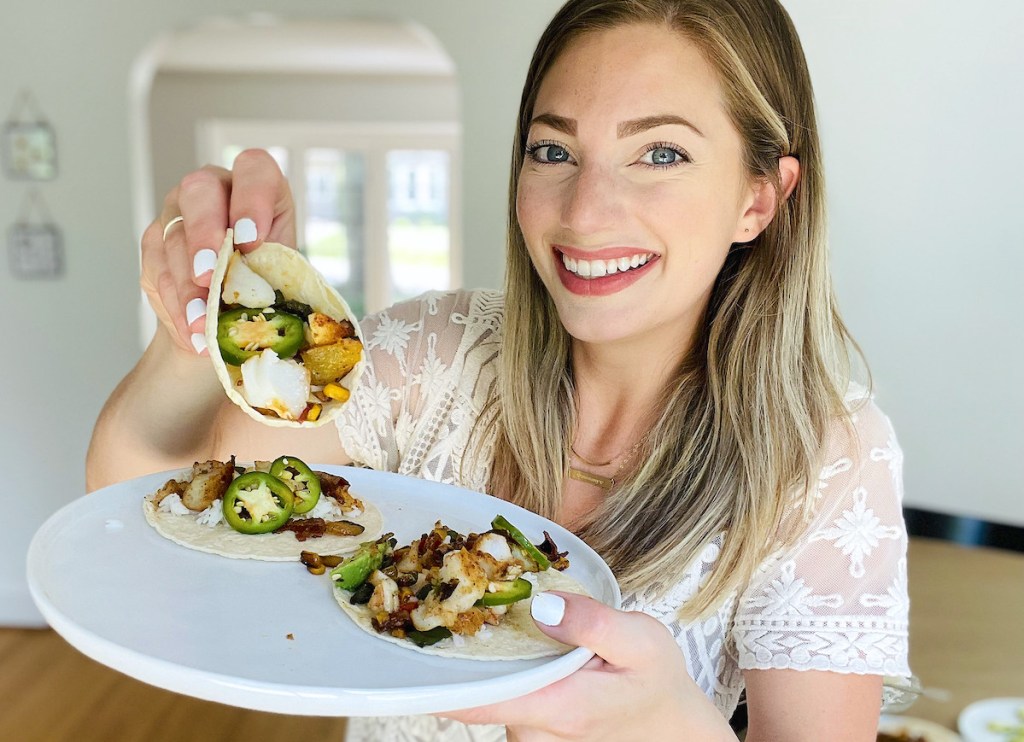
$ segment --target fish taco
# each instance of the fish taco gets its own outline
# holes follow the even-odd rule
[[[311,469],[296,457],[282,456],[272,462],[256,462],[250,467],[235,466],[234,456],[226,462],[214,460],[195,463],[193,467],[165,483],[160,489],[144,498],[143,509],[146,520],[162,536],[191,549],[232,558],[272,561],[298,561],[303,551],[310,549],[326,555],[351,553],[368,538],[378,538],[382,529],[382,517],[377,507],[349,492],[349,483],[342,477]]]
[[[548,533],[537,547],[505,519],[498,515],[487,533],[462,535],[437,521],[433,529],[408,545],[396,549],[397,541],[389,534],[363,544],[330,573],[333,593],[340,607],[360,628],[379,638],[424,653],[455,658],[483,660],[529,659],[564,654],[573,648],[549,638],[535,626],[529,609],[534,594],[550,590],[587,594],[585,587],[561,571],[568,567],[567,554],[559,551]]]
[[[206,319],[206,342],[217,374],[229,398],[255,420],[275,427],[316,427],[330,422],[341,410],[363,369],[364,357],[359,324],[346,302],[297,250],[275,243],[265,243],[245,255],[234,249],[232,231],[228,230],[211,282]]]

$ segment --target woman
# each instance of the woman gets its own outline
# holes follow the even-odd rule
[[[360,739],[501,739],[502,727],[462,727],[461,722],[506,725],[509,739],[736,739],[726,722],[746,689],[750,740],[874,740],[883,674],[906,675],[905,533],[900,512],[900,453],[885,415],[849,382],[848,335],[835,309],[827,268],[823,183],[811,87],[802,51],[789,18],[775,0],[569,0],[539,40],[523,94],[512,161],[506,291],[435,294],[389,309],[362,324],[371,363],[334,431],[289,431],[260,427],[226,401],[200,343],[209,253],[232,223],[247,250],[265,240],[294,244],[293,209],[287,185],[266,153],[243,152],[230,172],[209,167],[185,177],[143,239],[143,285],[162,322],[152,345],[103,410],[89,453],[91,486],[212,456],[273,457],[285,450],[319,462],[357,462],[493,492],[571,527],[605,556],[623,586],[625,611],[614,611],[584,598],[544,594],[535,600],[535,617],[547,633],[598,654],[582,671],[523,699],[437,718],[351,721],[351,736]]]

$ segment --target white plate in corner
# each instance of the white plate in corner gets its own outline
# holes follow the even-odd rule
[[[462,660],[425,655],[375,638],[353,624],[332,599],[327,578],[310,575],[301,564],[230,559],[187,549],[160,536],[143,518],[142,499],[177,472],[167,472],[119,483],[75,500],[50,517],[36,533],[28,551],[28,582],[34,600],[49,624],[73,646],[94,660],[149,684],[194,697],[249,709],[310,716],[377,716],[432,713],[493,703],[524,695],[563,678],[586,663],[593,653],[581,647],[559,657],[509,661]],[[414,478],[349,467],[313,466],[348,478],[354,494],[374,503],[382,512],[385,528],[404,544],[430,529],[438,518],[462,533],[486,530],[495,514],[503,514],[535,541],[547,530],[570,561],[569,573],[603,603],[619,608],[622,598],[611,571],[595,552],[569,531],[520,507],[477,492]]]
[[[880,720],[878,731],[895,735],[904,732],[910,735],[921,737],[927,742],[961,742],[961,737],[953,731],[934,722],[910,716],[883,714]]]
[[[1006,742],[1007,735],[988,730],[988,724],[992,722],[1000,722],[1008,724],[1024,726],[1024,716],[1018,716],[1018,711],[1024,715],[1024,698],[1005,697],[981,700],[967,706],[959,715],[958,726],[965,742]]]

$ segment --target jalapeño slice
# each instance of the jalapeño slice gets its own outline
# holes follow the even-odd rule
[[[319,478],[304,462],[294,456],[281,456],[272,463],[269,474],[281,480],[292,490],[294,497],[294,514],[305,514],[314,508],[321,495],[321,488]]]
[[[301,318],[288,312],[241,308],[222,312],[218,318],[217,339],[222,358],[228,364],[239,366],[250,357],[258,355],[265,349],[271,349],[282,359],[290,358],[297,353],[304,341],[304,324]]]
[[[491,522],[492,528],[505,531],[537,564],[542,572],[550,567],[550,559],[534,546],[523,533],[502,516],[498,515]]]
[[[255,471],[237,477],[229,486],[224,496],[222,508],[226,522],[236,531],[246,534],[258,534],[272,532],[285,523],[292,514],[294,498],[290,489],[280,480],[266,473]]]

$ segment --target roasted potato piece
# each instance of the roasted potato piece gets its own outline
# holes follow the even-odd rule
[[[302,361],[306,368],[310,371],[312,384],[324,386],[329,383],[336,382],[348,373],[359,360],[362,352],[362,343],[356,338],[346,338],[336,343],[309,348],[301,352]]]
[[[184,492],[181,496],[182,503],[189,509],[195,512],[204,510],[217,499],[222,497],[233,479],[235,460],[233,455],[228,463],[212,460],[203,463],[197,462],[193,465],[192,479],[185,487]]]
[[[308,344],[312,346],[320,346],[329,345],[354,336],[354,327],[348,320],[336,321],[324,313],[314,312],[308,315],[308,331],[306,339]]]

